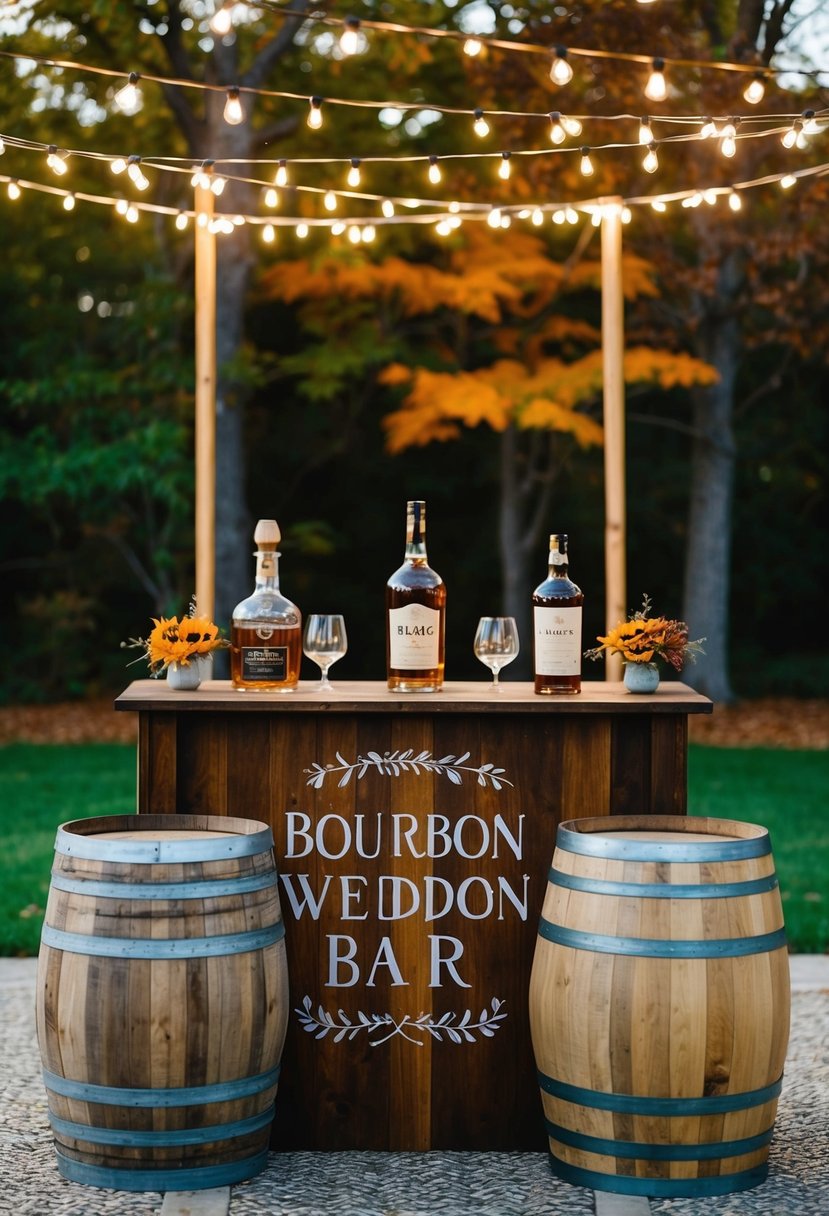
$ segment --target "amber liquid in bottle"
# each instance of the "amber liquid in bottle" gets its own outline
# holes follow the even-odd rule
[[[554,533],[550,538],[549,577],[536,588],[532,596],[534,624],[534,692],[543,695],[564,695],[581,693],[581,650],[583,594],[578,586],[570,580],[567,535]]]
[[[388,687],[393,692],[432,692],[441,689],[444,675],[446,588],[440,576],[428,566],[425,535],[425,503],[420,500],[407,503],[407,538],[404,563],[389,579],[386,588],[386,644]]]
[[[298,683],[301,659],[301,614],[296,606],[280,593],[277,545],[281,536],[275,520],[260,520],[254,534],[258,548],[255,590],[233,610],[231,628],[231,683],[240,691],[293,691]]]

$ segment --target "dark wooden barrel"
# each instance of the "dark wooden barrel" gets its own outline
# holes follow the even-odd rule
[[[37,992],[37,1029],[60,1173],[76,1182],[122,1190],[191,1190],[228,1185],[251,1177],[265,1167],[288,1012],[287,967],[270,827],[244,819],[190,815],[143,815],[95,818],[65,824],[59,829],[40,952]]]
[[[790,994],[782,910],[767,830],[756,825],[704,818],[618,817],[572,821],[559,826],[532,969],[529,1003],[531,1028],[553,1171],[574,1184],[625,1194],[667,1197],[706,1197],[750,1188],[764,1180],[788,1038]]]

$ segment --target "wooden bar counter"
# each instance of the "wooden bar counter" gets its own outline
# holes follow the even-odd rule
[[[171,691],[162,680],[134,682],[116,701],[116,708],[139,714],[138,812],[231,815],[268,822],[273,828],[288,952],[291,1012],[274,1128],[274,1147],[282,1149],[443,1150],[529,1150],[546,1146],[529,1036],[527,994],[537,926],[559,821],[612,814],[685,814],[687,807],[687,716],[712,711],[711,703],[681,683],[664,682],[653,696],[629,695],[621,685],[587,681],[580,696],[538,697],[529,684],[448,683],[439,694],[391,694],[382,683],[339,683],[326,695],[304,682],[294,694],[235,692],[227,682],[209,681],[192,693]]]

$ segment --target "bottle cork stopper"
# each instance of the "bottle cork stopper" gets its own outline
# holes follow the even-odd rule
[[[272,519],[263,519],[258,521],[254,533],[254,539],[257,545],[260,550],[274,550],[278,544],[281,538],[281,533],[276,520]]]

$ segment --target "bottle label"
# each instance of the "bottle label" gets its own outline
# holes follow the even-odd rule
[[[241,675],[244,680],[253,681],[270,681],[287,679],[287,663],[288,647],[241,647]]]
[[[390,609],[388,614],[390,645],[390,667],[396,670],[431,670],[437,667],[439,662],[440,611],[420,604],[411,604],[398,608]]]
[[[581,674],[582,607],[578,606],[557,608],[535,606],[534,614],[535,674],[545,676],[569,676]]]

